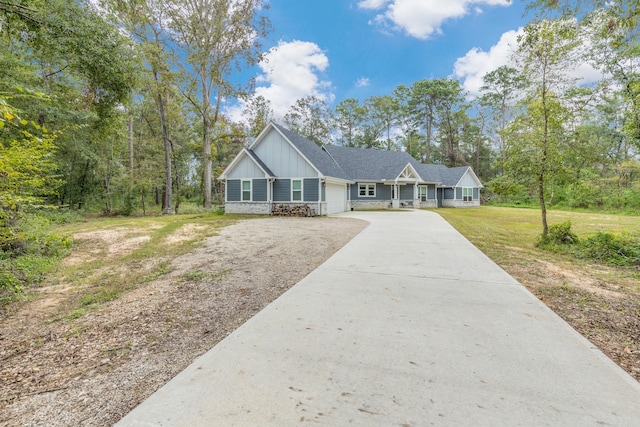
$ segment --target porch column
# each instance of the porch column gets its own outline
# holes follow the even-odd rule
[[[394,209],[398,209],[400,208],[399,195],[399,186],[396,181],[393,185],[394,190],[395,190],[393,195],[392,206]]]

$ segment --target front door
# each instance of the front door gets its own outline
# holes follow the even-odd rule
[[[443,190],[442,188],[438,188],[437,191],[437,205],[438,207],[442,207],[443,205],[443,196],[444,198]]]

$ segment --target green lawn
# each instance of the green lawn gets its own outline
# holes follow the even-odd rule
[[[504,262],[517,262],[517,258],[523,253],[547,259],[566,258],[565,256],[541,250],[535,247],[536,238],[542,233],[541,216],[540,211],[536,209],[493,207],[483,206],[479,208],[461,209],[438,209],[437,212],[473,243],[495,261],[500,264]],[[573,231],[581,238],[587,237],[600,231],[617,234],[624,233],[640,233],[640,217],[634,216],[562,211],[548,211],[548,225],[558,224],[568,220],[571,221]]]

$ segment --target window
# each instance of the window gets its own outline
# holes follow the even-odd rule
[[[376,195],[376,184],[359,184],[359,197],[375,197]]]
[[[418,189],[418,197],[420,201],[425,202],[427,201],[427,186],[419,186]]]
[[[302,201],[303,199],[302,180],[297,179],[299,180],[293,180],[291,181],[292,187],[292,201]]]
[[[242,201],[251,201],[251,181],[249,180],[243,180],[242,183]]]
[[[463,201],[473,201],[473,188],[463,188]]]

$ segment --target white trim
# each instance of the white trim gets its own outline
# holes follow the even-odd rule
[[[429,201],[428,194],[428,185],[418,185],[418,189],[417,198],[422,202],[426,202],[428,199]],[[424,193],[425,198],[426,199],[422,200],[420,192],[421,188],[425,190],[425,195]]]
[[[217,180],[224,180],[229,179],[227,176],[237,165],[244,156],[246,156],[265,174],[264,178],[270,178],[271,176],[254,158],[248,151],[246,147],[241,150],[223,172],[218,176]]]
[[[484,187],[476,175],[471,167],[469,166],[465,172],[464,172],[459,180],[454,187],[460,187],[460,183],[463,179],[466,174],[470,172],[472,177],[476,182],[478,188],[484,188]]]
[[[318,178],[325,178],[324,174],[322,174],[319,170],[291,141],[290,141],[271,121],[267,126],[254,141],[249,148],[252,149],[260,143],[266,134],[268,129],[272,128],[305,160],[318,175]]]
[[[396,177],[395,181],[405,181],[403,182],[409,181],[413,182],[414,181],[421,182],[423,181],[419,174],[413,166],[409,162],[402,170],[398,176]],[[409,169],[409,173],[406,173],[407,169]]]
[[[375,198],[377,194],[377,187],[376,183],[358,183],[358,198]],[[360,188],[361,186],[365,186],[365,195],[361,195],[360,192]],[[370,186],[373,186],[373,195],[370,195],[369,192]]]
[[[253,201],[253,179],[241,179],[241,192],[240,196],[241,202],[249,202]],[[246,190],[244,189],[244,185],[245,181],[249,183],[249,199],[247,200],[244,199],[244,194]]]
[[[473,195],[474,191],[473,192],[474,187],[461,187],[462,189],[462,200],[467,202],[475,200],[474,199]],[[465,200],[465,190],[470,190],[471,195],[469,200]]]
[[[304,200],[304,178],[291,178],[290,181],[290,198],[291,202],[303,202]],[[294,184],[293,186],[294,181],[300,181],[300,190],[295,190],[300,192],[300,200],[294,200],[293,195],[294,191]]]

